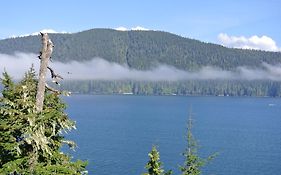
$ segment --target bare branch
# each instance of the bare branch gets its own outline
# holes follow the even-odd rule
[[[51,87],[46,83],[45,86],[47,89],[59,95],[60,93],[61,95],[61,91],[55,89]]]
[[[48,90],[53,92],[57,95],[61,95],[70,96],[71,94],[71,92],[69,91],[60,91],[55,89],[51,87],[46,83],[45,85],[47,90],[48,88]]]
[[[52,68],[48,66],[47,68],[50,70],[52,81],[53,79],[53,82],[59,85],[58,79],[59,81],[59,79],[63,79],[63,77],[58,74],[56,74]]]
[[[47,68],[50,70],[51,74],[51,78],[56,78],[63,79],[63,77],[58,74],[56,74],[52,68],[48,66]]]

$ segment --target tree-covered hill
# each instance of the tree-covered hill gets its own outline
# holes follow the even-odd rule
[[[200,67],[208,65],[230,70],[239,66],[258,67],[262,61],[271,64],[281,63],[281,52],[272,52],[249,50],[233,49],[214,44],[201,42],[197,40],[190,39],[175,35],[170,33],[158,31],[120,31],[109,29],[93,29],[85,31],[71,34],[50,34],[50,37],[54,43],[56,48],[53,55],[53,59],[58,61],[65,62],[74,60],[79,61],[84,61],[89,60],[95,57],[100,57],[113,62],[119,63],[123,65],[128,65],[129,67],[142,70],[151,68],[158,64],[165,64],[174,66],[180,69],[189,70],[195,70]],[[0,40],[0,53],[11,54],[17,51],[22,52],[30,52],[37,53],[40,49],[40,40],[39,36],[29,36]]]

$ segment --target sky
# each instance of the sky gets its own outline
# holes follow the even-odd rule
[[[176,34],[181,36],[200,40],[206,42],[221,44],[228,47],[232,47],[248,49],[257,49],[273,51],[281,51],[281,0],[170,0],[102,0],[98,1],[94,0],[52,0],[44,1],[28,0],[24,1],[20,0],[1,1],[0,12],[0,39],[29,34],[40,31],[44,29],[49,29],[59,32],[77,32],[94,28],[112,28],[114,29],[122,27],[128,29],[135,28],[164,31]]]

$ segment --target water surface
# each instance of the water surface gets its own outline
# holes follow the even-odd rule
[[[242,174],[253,175],[267,175],[280,174],[281,170],[281,99],[277,98],[229,97],[197,97],[175,96],[119,96],[85,95],[75,95],[64,99],[68,105],[67,112],[71,118],[77,122],[77,130],[70,133],[68,137],[76,141],[78,145],[76,152],[70,152],[76,158],[89,161],[88,169],[90,174],[103,175],[137,175],[145,172],[144,166],[148,160],[148,154],[153,144],[157,145],[165,169],[172,169],[175,174],[179,174],[178,167],[184,162],[182,154],[186,146],[185,134],[189,108],[191,105],[194,116],[193,134],[200,143],[199,153],[203,157],[219,151],[219,156],[204,168],[203,174],[232,175]]]

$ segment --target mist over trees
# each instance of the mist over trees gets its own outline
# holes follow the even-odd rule
[[[114,62],[130,69],[139,70],[150,70],[160,65],[168,65],[180,70],[189,71],[197,71],[206,66],[211,66],[226,71],[234,71],[240,66],[254,69],[257,68],[263,70],[264,68],[262,63],[273,65],[277,65],[281,63],[281,52],[273,52],[225,48],[219,45],[209,43],[205,43],[195,40],[186,38],[165,32],[157,31],[120,31],[109,29],[93,29],[91,30],[70,34],[50,34],[50,38],[56,44],[56,48],[53,53],[53,60],[65,63],[76,61],[80,63],[91,60],[96,57],[105,59],[109,62]],[[218,95],[241,96],[280,96],[280,81],[260,80],[243,81],[241,80],[191,80],[174,82],[166,81],[151,82],[130,80],[108,81],[87,80],[83,81],[78,80],[65,82],[62,88],[69,89],[74,92],[81,93],[104,94],[112,94],[128,92],[141,95],[165,95],[169,94],[186,95]],[[40,48],[40,44],[38,36],[23,37],[0,40],[0,53],[7,54],[14,54],[14,52],[37,53]]]

